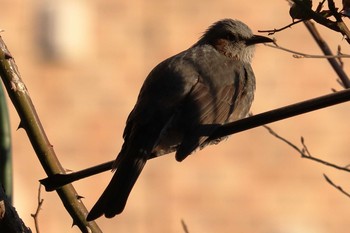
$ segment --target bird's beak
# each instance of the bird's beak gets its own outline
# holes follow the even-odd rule
[[[274,42],[274,40],[270,38],[263,36],[257,35],[253,35],[252,37],[246,40],[246,45],[252,45],[260,43],[267,43]]]

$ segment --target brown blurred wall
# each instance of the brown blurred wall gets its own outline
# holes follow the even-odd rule
[[[77,170],[113,159],[119,151],[126,118],[135,102],[140,86],[150,70],[162,60],[191,46],[208,26],[216,20],[229,17],[243,20],[254,31],[281,27],[291,22],[286,1],[186,1],[182,0],[144,1],[81,1],[34,1],[2,0],[0,4],[0,29],[6,30],[1,34],[15,58],[49,138],[66,169]],[[309,233],[348,232],[349,226],[350,200],[326,183],[321,175],[325,173],[345,189],[350,190],[347,174],[301,158],[296,151],[271,136],[262,128],[257,128],[233,136],[216,146],[209,147],[192,155],[182,163],[177,163],[172,154],[149,162],[133,190],[124,213],[113,219],[100,218],[97,222],[105,232],[182,232],[181,219],[185,221],[191,233],[200,232],[223,232]],[[260,45],[256,51],[253,66],[257,79],[257,89],[252,111],[258,113],[328,93],[334,88],[340,90],[335,74],[324,59],[296,59],[290,54]],[[349,164],[348,121],[349,103],[336,106],[269,125],[281,134],[299,145],[300,135],[305,138],[309,149],[315,156],[342,165]],[[14,164],[15,206],[24,221],[34,230],[34,225],[30,214],[35,211],[37,203],[38,180],[46,177],[23,130],[15,131],[20,120],[10,103],[13,140]],[[76,227],[71,228],[72,222],[56,194],[43,192],[41,196],[45,199],[39,218],[41,231],[49,233],[80,232]],[[274,35],[280,45],[309,54],[321,54],[319,50],[303,25],[299,24]],[[74,184],[80,195],[84,196],[84,202],[90,210],[112,176],[108,172]],[[339,34],[319,28],[322,35],[334,51],[341,44],[343,53],[349,53],[349,47]],[[344,58],[345,71],[349,70],[349,62]]]

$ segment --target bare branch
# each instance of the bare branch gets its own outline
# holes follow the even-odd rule
[[[350,172],[350,169],[346,166],[340,166],[326,161],[313,156],[311,154],[305,144],[305,141],[303,137],[301,137],[302,148],[300,148],[288,140],[281,136],[277,134],[274,130],[269,127],[265,125],[263,127],[267,129],[271,135],[275,136],[275,137],[284,142],[290,146],[297,151],[298,151],[302,158],[306,158],[315,162],[320,163],[326,166],[332,167],[336,169],[341,170],[348,172]]]
[[[183,228],[184,232],[185,233],[189,233],[188,227],[187,226],[184,220],[182,218],[181,220],[181,224]]]
[[[326,179],[327,182],[335,188],[339,190],[339,191],[345,195],[350,198],[350,193],[346,192],[341,186],[335,184],[329,177],[324,174],[323,174],[325,179]]]
[[[336,55],[315,55],[307,54],[299,52],[282,47],[275,43],[273,44],[275,45],[267,44],[263,44],[266,46],[284,51],[290,53],[292,53],[294,58],[320,58],[324,59],[335,58],[350,58],[350,55],[346,54],[343,54],[339,53]]]
[[[303,21],[304,20],[299,20],[295,21],[283,27],[277,29],[263,30],[258,30],[258,32],[263,33],[268,33],[268,35],[272,35],[276,33],[284,30],[288,28],[292,28],[290,27],[292,26],[299,23]]]
[[[43,204],[44,199],[41,198],[41,184],[39,184],[38,193],[38,198],[37,202],[38,202],[37,208],[34,214],[31,214],[32,218],[33,217],[35,225],[35,228],[37,233],[40,233],[39,226],[38,218],[40,210],[41,210],[41,207]]]

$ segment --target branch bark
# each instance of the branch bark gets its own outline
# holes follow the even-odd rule
[[[37,114],[26,87],[22,80],[14,60],[1,37],[0,38],[0,75],[9,95],[10,98],[21,120],[20,127],[24,128],[40,162],[45,171],[48,176],[59,173],[66,173],[59,161],[47,137]],[[88,211],[80,199],[79,196],[72,185],[68,185],[57,190],[57,192],[61,199],[66,209],[73,219],[73,224],[78,226],[82,232],[102,232],[94,221],[88,223],[85,219]]]

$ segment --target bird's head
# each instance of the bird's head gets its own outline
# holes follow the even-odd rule
[[[210,44],[217,50],[221,53],[230,58],[240,60],[244,62],[250,63],[254,53],[254,45],[258,43],[263,43],[274,42],[270,38],[258,35],[254,35],[249,27],[245,24],[240,21],[236,20],[228,19],[224,19],[215,23],[209,27],[200,39],[197,44]]]

